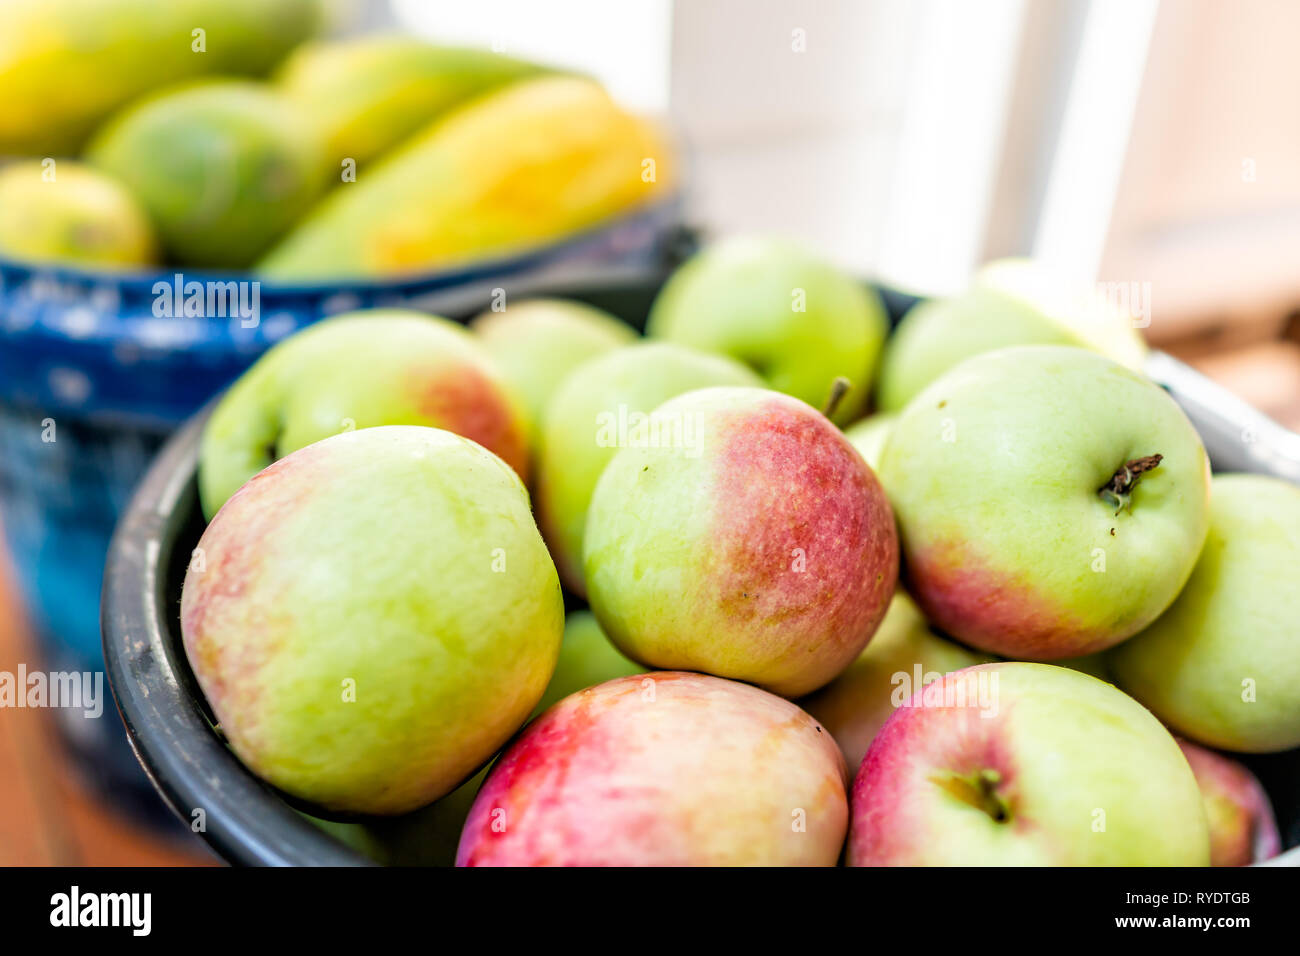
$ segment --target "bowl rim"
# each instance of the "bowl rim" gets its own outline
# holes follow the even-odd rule
[[[419,294],[506,275],[526,275],[626,229],[657,222],[668,227],[680,220],[685,198],[678,192],[656,201],[642,204],[549,241],[534,242],[500,250],[484,256],[470,257],[436,268],[414,268],[379,277],[344,276],[333,282],[268,278],[253,269],[228,269],[161,264],[113,268],[16,258],[0,255],[0,271],[50,278],[60,283],[113,287],[142,295],[151,293],[157,283],[172,283],[177,274],[196,281],[257,282],[262,294],[274,298],[317,298],[352,292],[359,295]]]
[[[101,599],[101,616],[107,676],[131,746],[147,775],[172,810],[194,830],[196,811],[203,811],[203,829],[195,831],[227,861],[249,865],[375,866],[374,862],[334,838],[293,810],[281,795],[250,772],[230,751],[182,684],[180,651],[166,635],[166,557],[176,542],[180,516],[198,504],[194,484],[200,434],[213,405],[209,404],[167,441],[137,489],[111,540]]]

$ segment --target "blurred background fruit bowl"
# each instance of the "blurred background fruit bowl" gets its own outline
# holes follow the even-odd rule
[[[101,670],[98,595],[110,533],[146,463],[175,428],[276,342],[326,315],[371,306],[439,308],[461,289],[507,287],[520,278],[596,268],[647,268],[669,255],[679,236],[680,191],[672,149],[655,124],[624,109],[594,79],[479,47],[451,46],[387,31],[339,41],[328,37],[340,27],[392,26],[375,5],[308,0],[188,0],[161,8],[134,0],[8,4],[0,8],[0,85],[6,90],[0,116],[0,520],[18,591],[46,667],[66,671]],[[61,709],[58,724],[84,775],[129,811],[158,815],[114,719],[85,721]]]

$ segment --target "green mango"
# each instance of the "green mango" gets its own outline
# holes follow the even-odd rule
[[[148,215],[127,189],[115,180],[71,159],[17,162],[0,170],[0,256],[42,263],[61,263],[104,268],[142,266],[156,262],[156,243]]]
[[[359,166],[389,150],[450,109],[483,93],[544,71],[539,65],[485,50],[438,46],[417,38],[398,35],[306,44],[292,54],[277,73],[276,82],[285,94],[319,130],[331,163],[336,172],[348,158]]]
[[[0,83],[4,106],[0,111],[0,154],[50,156],[73,155],[106,116],[148,91],[180,80],[208,75],[264,75],[293,47],[317,32],[324,19],[322,0],[19,0],[5,0],[0,3]]]
[[[620,108],[596,82],[572,76],[547,76],[521,81],[474,100],[433,123],[371,171],[336,189],[255,267],[263,277],[280,281],[360,279],[455,267],[484,257],[508,255],[557,241],[636,207],[670,196],[676,180],[671,144],[656,126]]]
[[[178,264],[214,268],[243,268],[252,262],[306,212],[326,187],[320,145],[310,125],[270,85],[253,81],[221,80],[185,84],[135,104],[108,123],[88,146],[87,160],[125,183],[146,207],[169,257]]]

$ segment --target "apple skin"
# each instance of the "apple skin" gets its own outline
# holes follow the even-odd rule
[[[412,426],[386,426],[350,432],[314,443],[274,463],[237,491],[213,519],[199,541],[201,564],[192,561],[184,582],[180,612],[184,647],[192,669],[233,751],[262,780],[331,813],[403,814],[448,794],[483,765],[523,723],[544,691],[555,667],[563,625],[563,601],[556,572],[532,518],[524,485],[506,463],[473,442],[442,430]]]
[[[1074,347],[1020,346],[969,358],[925,389],[902,414],[886,442],[879,473],[898,517],[908,589],[932,624],[966,644],[1016,660],[1051,660],[1083,656],[1111,647],[1149,625],[1173,601],[1191,573],[1208,526],[1209,464],[1198,434],[1174,401],[1150,381],[1102,356]],[[1102,497],[1100,490],[1128,461],[1163,454],[1159,466],[1140,475],[1124,509]]]
[[[907,865],[1144,865],[1197,866],[1209,864],[1209,833],[1197,781],[1172,736],[1148,711],[1114,687],[1076,671],[1042,663],[1000,662],[963,669],[929,685],[909,705],[898,709],[874,739],[853,785],[847,863],[852,866]]]
[[[855,447],[874,471],[878,471],[881,454],[889,434],[898,418],[896,414],[877,413],[859,421],[844,430],[845,436]]]
[[[797,244],[776,238],[744,236],[721,240],[693,256],[670,277],[654,303],[647,324],[647,335],[733,356],[760,371],[769,386],[823,408],[836,378],[845,377],[852,386],[834,416],[838,423],[852,422],[864,408],[888,326],[886,313],[875,292]],[[795,300],[799,289],[803,292],[802,303]]]
[[[582,566],[582,545],[588,507],[595,484],[618,448],[606,439],[602,421],[619,418],[621,409],[628,416],[644,416],[666,400],[687,391],[714,385],[761,385],[761,380],[748,368],[725,356],[712,355],[671,343],[640,342],[591,359],[570,374],[553,397],[544,416],[540,445],[536,495],[538,520],[566,587],[582,597],[586,592]]]
[[[533,299],[510,305],[501,312],[486,311],[472,321],[469,326],[480,338],[506,379],[522,399],[534,428],[540,427],[546,405],[564,379],[583,362],[634,341],[637,333],[627,323],[600,309],[579,302],[554,299]]]
[[[923,388],[968,357],[1002,348],[1018,345],[1071,345],[1091,348],[1139,372],[1147,350],[1129,315],[1120,310],[1106,307],[1087,289],[1078,289],[1052,275],[1040,265],[1024,260],[999,260],[980,270],[969,290],[951,298],[925,301],[907,312],[890,338],[883,353],[876,397],[878,410],[895,413],[905,407]]]
[[[457,863],[461,866],[639,866],[836,865],[847,827],[846,776],[841,756],[832,739],[796,705],[751,686],[704,675],[679,672],[660,672],[615,679],[564,698],[531,724],[497,762],[473,805],[459,844]]]
[[[346,431],[384,425],[421,425],[443,428],[471,439],[502,458],[528,480],[527,414],[478,340],[462,327],[445,319],[407,310],[373,310],[345,314],[321,321],[273,347],[233,384],[221,399],[204,429],[201,445],[199,483],[204,515],[209,518],[243,483],[274,460],[321,439]]]
[[[1192,576],[1174,604],[1151,626],[1110,653],[1109,664],[1118,685],[1141,701],[1177,733],[1217,748],[1252,753],[1283,751],[1300,745],[1300,538],[1300,487],[1272,477],[1226,473],[1213,478],[1210,531]]]
[[[1201,790],[1208,822],[1211,844],[1211,866],[1242,866],[1266,860],[1282,852],[1280,834],[1269,798],[1256,777],[1240,762],[1185,740],[1178,740]]]
[[[611,643],[590,610],[571,612],[566,619],[559,656],[554,673],[542,698],[534,709],[534,716],[558,701],[574,693],[615,678],[645,673],[646,669],[628,659]]]
[[[852,772],[859,768],[872,740],[900,703],[912,698],[911,690],[954,670],[988,662],[992,658],[971,651],[934,633],[906,592],[896,591],[887,613],[867,647],[838,677],[799,704],[828,730],[839,745]],[[915,673],[919,666],[922,676],[919,684]]]
[[[591,607],[610,639],[631,658],[654,668],[694,670],[753,683],[782,696],[797,697],[826,684],[857,657],[883,619],[897,581],[898,544],[888,500],[871,470],[839,430],[819,412],[795,398],[765,389],[716,387],[683,394],[656,408],[651,421],[689,426],[693,441],[677,447],[623,447],[607,466],[593,494],[584,543],[584,563]]]

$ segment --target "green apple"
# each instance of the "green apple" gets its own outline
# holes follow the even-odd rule
[[[1243,752],[1274,752],[1300,746],[1300,560],[1300,488],[1276,478],[1245,474],[1214,477],[1209,533],[1192,576],[1175,603],[1153,625],[1111,653],[1110,664],[1118,685],[1136,697],[1177,732],[1214,747]]]
[[[303,814],[308,820],[346,845],[382,865],[412,867],[449,867],[454,865],[457,846],[466,818],[489,769],[485,768],[455,790],[430,805],[401,816],[368,818],[360,822],[342,822],[326,820]]]
[[[501,312],[486,311],[472,321],[471,328],[478,334],[507,380],[522,399],[535,427],[541,422],[546,405],[563,380],[583,362],[633,341],[637,334],[628,324],[600,309],[578,302],[554,299],[534,299],[510,305]]]
[[[694,673],[659,672],[614,679],[564,698],[531,723],[498,760],[470,810],[457,853],[458,866],[834,866],[842,849],[848,817],[843,759],[829,736],[795,704],[745,684]]]
[[[645,672],[645,668],[631,661],[610,642],[593,614],[588,610],[571,612],[566,618],[559,658],[553,676],[533,714],[540,713],[561,699],[579,691],[611,679]]]
[[[908,594],[898,589],[877,632],[857,658],[827,686],[801,701],[801,705],[829,731],[841,748],[851,773],[857,770],[873,738],[898,706],[911,699],[914,691],[952,671],[990,661],[989,657],[969,650],[933,632]]]
[[[1281,853],[1281,839],[1270,800],[1257,778],[1240,762],[1185,740],[1179,740],[1179,744],[1195,776],[1201,791],[1208,821],[1211,843],[1211,866],[1241,866],[1269,859]]]
[[[584,565],[591,607],[611,640],[631,658],[652,667],[695,670],[754,683],[782,696],[799,696],[826,684],[856,658],[883,619],[897,580],[897,537],[888,502],[873,473],[837,428],[813,407],[781,393],[758,388],[716,387],[689,392],[666,402],[651,414],[645,440],[620,449],[601,476],[591,500],[584,544]]]
[[[899,522],[908,589],[933,625],[969,645],[1016,660],[1052,660],[1083,656],[1111,647],[1149,625],[1172,603],[1191,573],[1205,536],[1209,517],[1209,463],[1198,434],[1171,397],[1142,376],[1098,354],[1074,347],[1020,346],[969,358],[930,385],[908,405],[887,440],[879,472]]]
[[[1091,676],[1109,683],[1114,683],[1109,671],[1106,654],[1102,652],[1077,657],[1054,660],[1054,664],[1072,669]]]
[[[273,463],[232,495],[205,530],[184,579],[180,611],[183,646],[194,674],[232,750],[251,771],[287,793],[330,812],[399,816],[451,792],[484,764],[524,722],[544,691],[555,667],[563,626],[563,600],[556,572],[530,512],[526,489],[512,468],[478,444],[442,429],[388,425],[348,432],[309,445]]]
[[[443,428],[472,439],[507,461],[526,481],[528,470],[526,413],[477,339],[457,324],[427,314],[401,310],[375,310],[338,316],[318,323],[277,344],[236,381],[220,401],[204,429],[200,452],[199,488],[205,515],[210,517],[246,481],[277,458],[331,435],[378,425],[422,425]]]
[[[585,595],[581,551],[589,501],[599,476],[620,446],[634,440],[648,413],[667,399],[689,390],[716,385],[760,385],[757,375],[734,360],[669,343],[637,342],[584,363],[565,380],[547,407],[541,435],[536,494],[538,519],[565,584],[575,593]]]
[[[878,470],[881,454],[889,433],[897,419],[897,414],[878,413],[859,421],[845,429],[845,436],[874,470]]]
[[[907,865],[1201,866],[1210,863],[1210,841],[1198,783],[1173,737],[1149,712],[1113,686],[1073,670],[1037,663],[1001,662],[962,669],[928,685],[889,719],[872,743],[853,786],[847,862],[852,866]]]
[[[1141,369],[1146,349],[1130,315],[1096,294],[1059,280],[1039,266],[1024,260],[1004,260],[987,265],[976,277],[971,290],[952,298],[923,302],[906,314],[887,344],[881,363],[876,405],[883,411],[899,411],[930,382],[968,357],[1005,347],[1032,344],[1089,347],[1135,370]]]
[[[837,378],[847,378],[852,388],[835,413],[836,422],[847,423],[855,419],[864,407],[888,325],[885,311],[874,291],[792,242],[761,237],[736,237],[713,244],[682,265],[667,282],[652,307],[647,326],[647,335],[733,356],[754,368],[772,387],[822,409]]]

